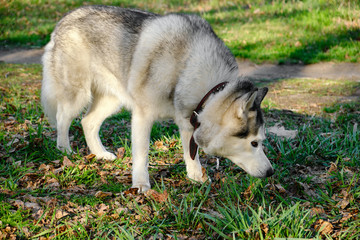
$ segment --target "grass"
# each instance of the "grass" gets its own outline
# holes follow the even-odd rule
[[[227,1],[220,0],[204,1],[187,0],[175,1],[156,1],[152,0],[140,1],[118,0],[112,1],[106,0],[76,1],[59,0],[55,3],[43,0],[33,1],[14,0],[10,1],[2,0],[0,6],[0,44],[8,48],[21,47],[42,47],[47,43],[56,23],[66,12],[83,5],[102,4],[133,8],[138,8],[163,14],[171,12],[177,12],[194,13],[200,15],[210,22],[217,34],[224,40],[236,57],[249,59],[256,62],[262,62],[267,61],[281,63],[313,63],[321,61],[350,62],[360,62],[360,55],[358,50],[360,47],[360,3],[356,0],[347,1],[341,0],[292,1],[278,0],[266,1],[262,0],[250,1],[241,0]]]
[[[22,65],[0,64],[1,83],[0,88],[1,119],[0,128],[0,239],[27,239],[31,238],[48,239],[140,239],[155,238],[184,239],[190,237],[197,239],[267,239],[301,238],[326,239],[358,239],[360,235],[359,225],[360,195],[360,158],[359,101],[351,101],[358,84],[346,81],[290,79],[270,83],[270,92],[263,107],[268,126],[279,124],[289,130],[297,130],[295,139],[286,139],[270,133],[265,144],[266,153],[276,169],[275,175],[267,179],[257,179],[245,174],[242,170],[226,159],[221,159],[218,169],[216,159],[201,153],[201,160],[213,182],[200,185],[186,179],[185,165],[182,161],[182,149],[177,127],[171,121],[157,123],[153,126],[150,150],[150,172],[153,189],[149,194],[134,194],[128,189],[131,185],[130,112],[123,111],[106,121],[102,127],[102,138],[105,145],[118,154],[119,158],[113,162],[98,160],[89,154],[82,132],[79,119],[74,120],[70,131],[73,138],[72,144],[79,154],[65,156],[56,149],[55,134],[44,117],[39,102],[39,91],[41,75],[40,65]],[[310,112],[295,102],[288,102],[287,108],[295,111],[282,110],[280,95],[288,96],[303,95],[302,101],[312,102],[311,97],[330,97],[328,102]],[[338,100],[349,98],[346,102]],[[309,93],[309,83],[312,89]]]

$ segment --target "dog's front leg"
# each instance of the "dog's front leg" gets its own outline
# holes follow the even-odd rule
[[[205,172],[203,175],[201,164],[199,160],[199,156],[197,152],[194,160],[193,160],[190,155],[190,149],[189,145],[192,134],[192,127],[190,124],[187,126],[182,128],[180,125],[180,131],[182,142],[184,154],[184,159],[186,166],[187,172],[187,176],[191,179],[198,182],[205,182],[209,179]]]
[[[140,192],[145,192],[151,188],[149,179],[148,166],[148,156],[150,137],[151,129],[153,124],[153,120],[148,116],[146,115],[145,111],[138,109],[134,109],[132,116],[132,127],[131,125],[132,133],[132,169],[132,188],[138,188]]]

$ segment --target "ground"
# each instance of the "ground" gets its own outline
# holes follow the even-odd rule
[[[75,119],[71,128],[72,146],[79,154],[65,155],[56,150],[55,141],[56,132],[50,127],[40,108],[41,65],[37,64],[0,64],[0,178],[0,239],[136,239],[278,239],[282,238],[345,239],[359,239],[360,180],[359,169],[360,143],[359,64],[322,63],[311,65],[293,65],[255,64],[239,59],[239,65],[245,78],[253,79],[258,85],[267,85],[270,90],[262,105],[266,120],[268,140],[264,142],[265,151],[276,170],[274,177],[263,179],[255,179],[245,174],[241,169],[225,159],[219,159],[200,153],[202,165],[213,182],[199,185],[187,180],[177,128],[171,121],[156,123],[153,129],[150,147],[150,170],[152,190],[146,194],[137,194],[131,187],[130,112],[123,111],[109,119],[102,125],[101,136],[106,147],[117,154],[118,159],[114,161],[100,161],[90,154],[86,146],[79,118]],[[41,49],[21,50],[0,53],[0,61],[23,63],[40,63]]]

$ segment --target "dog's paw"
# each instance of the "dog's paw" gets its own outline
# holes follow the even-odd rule
[[[74,153],[71,148],[72,147],[68,146],[57,145],[58,150],[62,151],[61,152],[70,154]]]
[[[202,166],[202,170],[201,172],[199,171],[188,171],[188,178],[189,178],[194,181],[202,183],[204,183],[208,181],[211,182],[211,180],[206,173],[206,169],[203,167]]]
[[[95,153],[96,157],[99,159],[111,160],[115,160],[116,158],[116,157],[113,153],[107,152],[104,152],[100,153]]]
[[[134,183],[131,188],[136,188],[138,189],[138,193],[143,193],[148,191],[151,187],[150,183]]]

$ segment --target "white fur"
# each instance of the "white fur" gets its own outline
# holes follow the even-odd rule
[[[227,140],[229,135],[229,127],[219,123],[226,115],[228,123],[235,129],[236,121],[225,114],[223,108],[230,107],[236,96],[230,95],[239,80],[236,61],[229,51],[221,41],[215,38],[206,22],[198,17],[192,16],[187,19],[179,15],[170,15],[162,17],[156,17],[140,11],[134,11],[111,7],[83,7],[68,14],[58,24],[45,50],[43,58],[43,77],[41,99],[44,110],[50,121],[57,129],[57,147],[63,151],[72,152],[69,140],[69,129],[71,122],[84,109],[88,109],[86,116],[81,121],[87,143],[90,149],[98,158],[115,159],[115,155],[107,151],[100,141],[99,130],[103,121],[124,106],[132,111],[132,134],[133,186],[144,192],[150,188],[148,168],[148,156],[151,127],[156,119],[173,118],[179,127],[184,151],[184,156],[188,177],[196,181],[204,182],[208,177],[203,175],[198,153],[193,161],[189,152],[189,144],[193,131],[189,118],[196,105],[209,90],[220,82],[226,81],[233,82],[221,92],[210,98],[199,118],[201,122],[201,131],[207,134],[212,134],[208,146],[200,146],[210,153],[217,152],[225,156],[229,152],[234,162],[253,175],[263,176],[263,161],[267,167],[268,161],[260,148],[255,151],[246,147],[250,140]],[[141,32],[134,34],[138,30],[121,23],[122,19],[121,15],[127,11],[135,17],[140,13],[150,17],[143,22]],[[264,137],[259,135],[252,137],[261,141]],[[224,146],[224,142],[228,142],[231,146]],[[223,146],[223,150],[219,151],[218,146]],[[199,27],[195,32],[194,26]],[[246,153],[235,153],[237,151]]]

